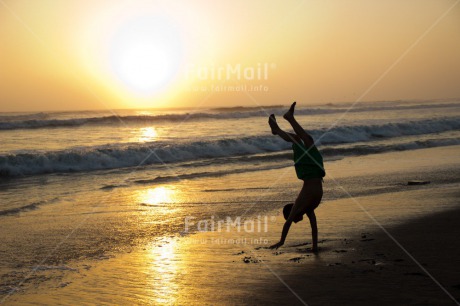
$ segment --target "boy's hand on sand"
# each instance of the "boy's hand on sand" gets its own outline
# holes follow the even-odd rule
[[[269,249],[277,249],[284,244],[284,243],[280,241],[280,242],[277,243],[269,247]]]

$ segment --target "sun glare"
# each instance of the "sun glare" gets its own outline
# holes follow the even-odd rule
[[[142,202],[146,204],[154,206],[159,205],[168,204],[166,203],[171,203],[173,198],[174,193],[174,189],[170,188],[167,186],[159,186],[161,187],[151,188],[153,189],[148,189],[142,194],[141,201]]]
[[[181,262],[176,259],[178,245],[176,239],[169,239],[160,247],[154,247],[149,254],[149,257],[145,260],[150,263],[150,271],[147,272],[152,276],[152,285],[151,283],[152,294],[154,298],[153,304],[175,304],[179,285],[177,281],[177,275],[179,271],[179,263]]]
[[[181,46],[178,33],[174,25],[170,21],[160,17],[152,16],[148,16],[129,21],[120,26],[112,38],[109,50],[109,54],[110,66],[116,76],[129,90],[140,95],[149,96],[164,89],[172,79],[179,69],[181,60]]]
[[[154,127],[150,127],[140,128],[138,140],[140,142],[150,142],[155,140],[158,136],[158,134]]]

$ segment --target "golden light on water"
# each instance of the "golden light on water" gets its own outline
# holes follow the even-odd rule
[[[152,142],[158,139],[159,135],[158,131],[156,128],[152,127],[141,127],[143,128],[136,129],[132,131],[131,132],[132,135],[129,140],[131,142],[144,142],[142,143],[148,142]]]
[[[176,304],[177,294],[180,285],[177,279],[177,274],[180,270],[178,266],[180,262],[177,257],[179,246],[176,239],[172,238],[162,242],[161,245],[155,245],[147,254],[145,261],[148,265],[146,266],[149,277],[150,283],[148,284],[150,293],[148,295],[152,297],[152,304]],[[156,217],[152,219],[152,222],[162,222],[165,218],[160,216],[166,214],[177,213],[178,208],[168,204],[173,203],[179,198],[179,193],[175,187],[170,185],[165,185],[138,191],[137,200],[145,206],[152,206],[146,211]]]
[[[177,279],[177,274],[179,270],[178,266],[180,262],[177,258],[177,249],[178,247],[177,240],[171,239],[161,246],[155,246],[151,251],[150,255],[151,257],[146,260],[151,263],[149,272],[152,276],[152,282],[151,286],[155,300],[151,302],[162,304],[174,304],[179,287]]]
[[[136,202],[142,205],[151,208],[145,211],[149,214],[153,214],[159,216],[167,214],[169,215],[177,212],[180,208],[180,206],[174,204],[181,202],[181,194],[175,186],[171,185],[165,185],[161,186],[138,190],[134,196]],[[158,220],[152,219],[151,222],[163,222],[166,220]]]
[[[146,128],[142,128],[139,130],[139,134],[138,141],[141,142],[151,142],[158,138],[158,134],[155,128],[151,127],[144,127]]]
[[[172,203],[175,194],[175,190],[171,187],[167,186],[158,186],[160,187],[150,188],[145,190],[141,190],[138,196],[139,202],[153,206],[161,205],[165,204]]]

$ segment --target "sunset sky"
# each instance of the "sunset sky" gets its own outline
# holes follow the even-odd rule
[[[460,5],[457,0],[369,1],[205,1],[120,1],[0,0],[0,111],[35,111],[125,108],[241,106],[287,104],[293,100],[312,104],[361,100],[439,99],[460,97]]]

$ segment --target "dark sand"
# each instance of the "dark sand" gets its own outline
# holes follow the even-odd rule
[[[384,227],[394,240],[376,225],[357,235],[341,241],[333,248],[324,247],[323,252],[336,252],[341,255],[334,261],[328,261],[308,268],[300,264],[297,270],[287,274],[279,271],[286,284],[279,283],[270,287],[269,292],[281,292],[289,286],[300,298],[293,296],[289,299],[297,304],[323,305],[454,305],[460,301],[460,229],[459,225],[460,215],[460,207],[409,220],[399,225]],[[419,201],[447,201],[459,204],[460,191],[454,188],[448,191],[425,190],[419,194]],[[315,256],[320,263],[322,255],[321,253]]]

